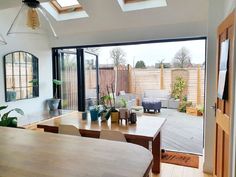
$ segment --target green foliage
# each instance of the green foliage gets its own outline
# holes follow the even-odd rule
[[[174,85],[172,93],[172,97],[176,99],[183,99],[183,93],[187,85],[186,81],[181,77],[177,77],[175,82]]]
[[[138,60],[135,66],[135,68],[142,68],[142,69],[146,68],[146,66],[144,62],[145,61],[140,60],[139,62]]]
[[[29,81],[30,84],[31,82],[33,86],[38,86],[38,79],[31,79],[33,80]]]
[[[110,95],[105,95],[101,97],[100,98],[100,104],[106,106],[107,102],[113,99],[112,98]]]
[[[53,85],[54,83],[57,87],[58,86],[62,85],[62,81],[54,79],[53,81]]]
[[[21,109],[17,108],[13,109],[5,113],[1,116],[1,113],[0,116],[0,126],[11,127],[17,127],[17,117],[11,117],[9,116],[11,112],[15,111],[17,113],[21,115],[24,115],[24,113]],[[0,110],[3,110],[7,108],[9,106],[2,106],[1,105]]]
[[[121,107],[126,108],[127,106],[127,100],[125,98],[121,98],[120,103]]]
[[[192,102],[184,101],[181,103],[180,104],[178,110],[180,112],[186,112],[186,107],[188,107],[192,106]]]
[[[204,111],[204,105],[197,105],[196,107],[198,111],[202,113],[203,115]]]
[[[55,89],[54,98],[57,99],[58,86],[62,85],[62,81],[54,79],[53,82],[54,86],[55,84]]]

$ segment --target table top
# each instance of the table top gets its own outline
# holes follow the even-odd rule
[[[82,113],[76,111],[71,113],[48,120],[39,123],[40,126],[58,127],[60,124],[73,125],[81,130],[101,131],[102,130],[114,130],[121,131],[123,134],[128,135],[132,135],[149,138],[151,140],[152,140],[157,136],[160,131],[166,120],[165,118],[150,116],[145,116],[137,117],[137,122],[136,124],[132,124],[126,125],[124,121],[122,125],[117,123],[111,123],[111,122],[110,118],[108,121],[102,122],[100,120],[95,122],[91,121],[89,115],[87,120],[82,120]]]
[[[25,127],[32,124],[53,118],[54,117],[65,115],[69,113],[75,112],[71,110],[63,110],[57,109],[59,110],[51,111],[46,111],[38,112],[33,114],[27,115],[20,117],[17,119],[17,123],[18,127]]]
[[[103,177],[143,177],[150,168],[152,161],[152,155],[150,151],[140,146],[129,143],[116,142],[98,139],[94,139],[75,136],[38,132],[27,130],[11,128],[0,127],[0,147],[1,151],[0,166],[1,176],[8,177],[56,177],[92,177],[96,176]]]

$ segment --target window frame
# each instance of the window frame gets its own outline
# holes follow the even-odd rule
[[[76,5],[69,6],[65,7],[63,7],[56,1],[58,0],[51,0],[50,3],[55,10],[60,14],[67,13],[82,11],[83,9],[81,5],[80,4]]]

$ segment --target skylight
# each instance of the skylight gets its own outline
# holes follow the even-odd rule
[[[79,5],[78,1],[76,0],[56,0],[61,7],[67,7]]]
[[[50,0],[49,2],[41,3],[42,6],[58,21],[71,20],[69,19],[85,18],[89,16],[79,3],[78,0]]]
[[[167,5],[167,0],[117,0],[122,10],[125,12],[137,10],[142,10],[146,9],[155,8],[166,7]]]

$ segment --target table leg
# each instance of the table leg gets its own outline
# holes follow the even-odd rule
[[[159,131],[159,133],[153,141],[152,144],[152,149],[153,159],[153,163],[152,172],[155,173],[160,173],[160,168],[161,152],[161,146],[160,148],[161,144],[161,134]]]

